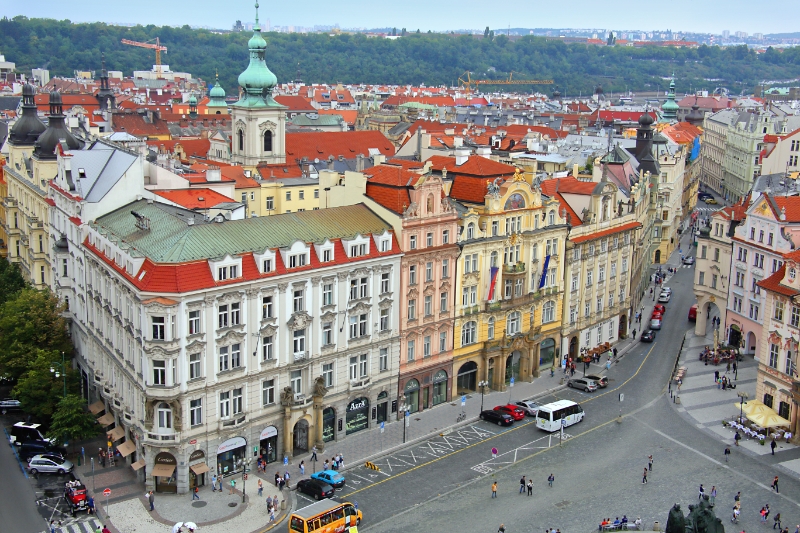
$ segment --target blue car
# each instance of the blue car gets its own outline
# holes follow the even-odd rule
[[[311,478],[324,482],[331,486],[335,488],[342,488],[345,484],[345,477],[341,474],[336,471],[332,470],[325,470],[311,474]]]

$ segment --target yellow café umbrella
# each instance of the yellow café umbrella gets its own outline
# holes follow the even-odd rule
[[[750,414],[760,413],[766,410],[772,410],[762,402],[758,400],[749,400],[751,401],[744,402],[744,404],[740,406],[740,403],[734,403],[735,407],[740,408],[742,412],[749,415]]]
[[[746,417],[759,426],[765,428],[769,428],[785,426],[787,427],[790,425],[790,421],[780,416],[773,410],[770,410],[756,413],[748,413]]]

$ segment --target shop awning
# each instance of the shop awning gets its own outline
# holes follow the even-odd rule
[[[151,472],[152,476],[163,477],[171,477],[176,467],[173,465],[156,464]]]
[[[100,400],[88,406],[89,411],[94,415],[98,415],[97,414],[105,409],[105,404]]]
[[[130,441],[126,441],[121,444],[117,446],[117,449],[123,457],[126,457],[135,451],[136,447],[134,443]]]
[[[131,464],[131,466],[135,471],[140,469],[144,467],[146,465],[146,461],[143,459],[141,459]]]
[[[125,433],[123,428],[119,426],[117,426],[108,432],[107,434],[111,436],[111,440],[114,441],[120,440],[124,437]]]
[[[209,471],[210,467],[205,463],[198,463],[200,464],[191,465],[190,468],[195,474],[199,475]]]
[[[110,413],[106,413],[97,420],[97,421],[100,425],[105,427],[106,426],[110,425],[115,422],[114,417]]]

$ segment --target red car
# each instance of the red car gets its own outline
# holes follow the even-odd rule
[[[663,316],[661,312],[654,310],[652,314],[651,319],[662,319]]]
[[[511,416],[515,421],[523,420],[525,417],[525,412],[517,406],[510,404],[497,406],[494,409],[494,410]]]
[[[664,305],[660,304],[658,304],[654,306],[653,311],[654,313],[657,312],[661,313],[662,315],[664,314],[666,309]]]

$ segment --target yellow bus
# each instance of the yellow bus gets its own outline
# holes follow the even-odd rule
[[[359,525],[362,519],[362,512],[349,502],[340,502],[330,499],[317,502],[298,510],[291,514],[289,522],[289,533],[343,533],[350,527]]]

